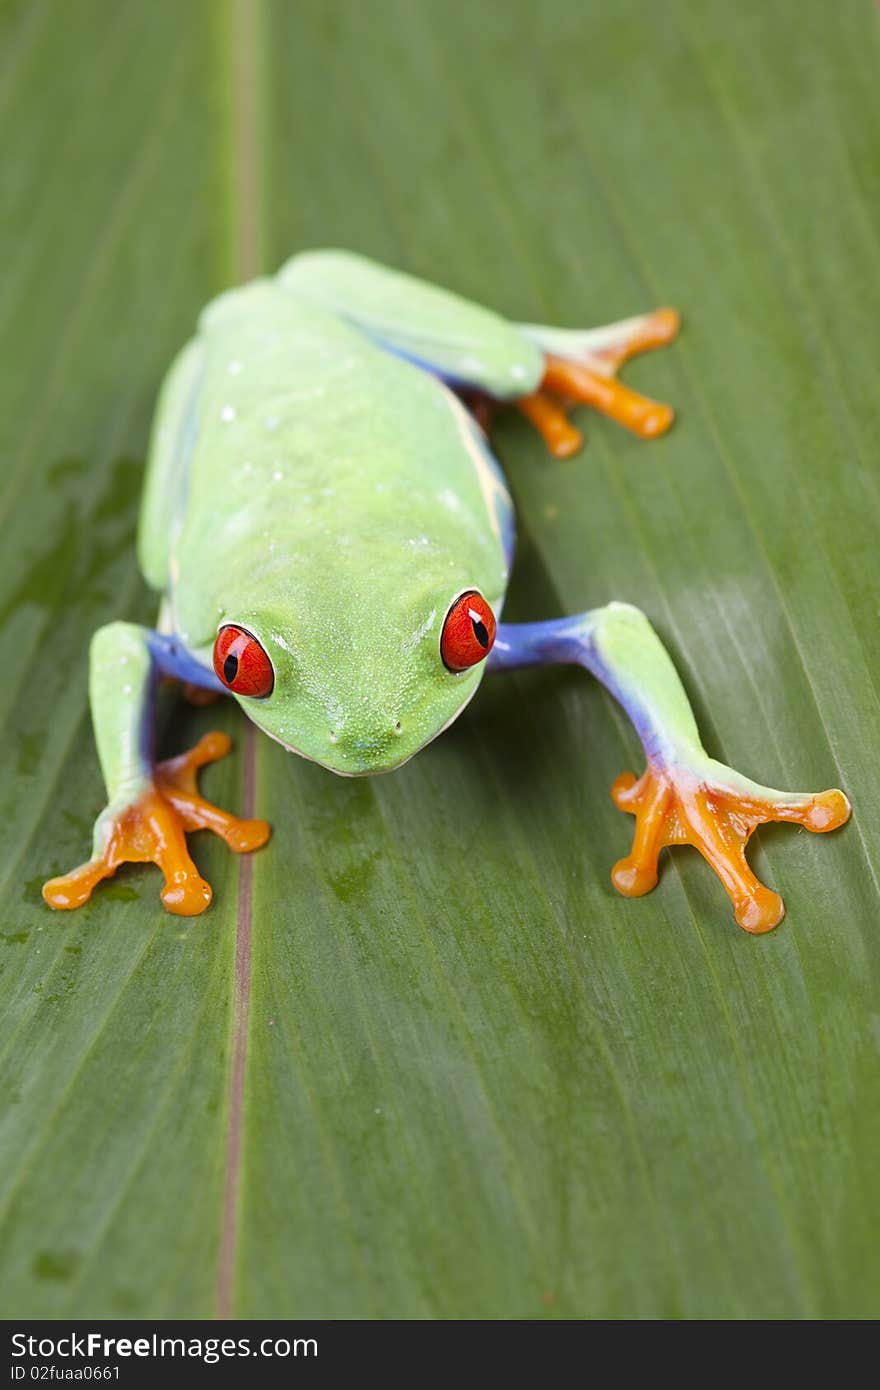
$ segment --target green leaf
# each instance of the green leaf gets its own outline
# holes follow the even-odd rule
[[[2,377],[0,381],[4,771],[0,967],[0,1302],[7,1316],[641,1317],[854,1317],[877,1315],[880,1233],[877,989],[880,608],[877,354],[880,170],[875,19],[867,0],[835,7],[811,0],[732,6],[724,0],[375,3],[40,0],[3,6]],[[176,752],[213,725],[232,732],[238,752],[204,776],[210,797],[239,809],[248,783],[275,832],[269,848],[243,865],[200,836],[195,852],[216,893],[211,911],[189,923],[163,913],[155,870],[129,869],[69,918],[41,905],[39,883],[82,859],[104,794],[87,721],[88,636],[114,616],[151,621],[153,605],[135,566],[133,532],[151,408],[163,370],[212,294],[311,245],[343,245],[437,280],[520,318],[582,325],[673,302],[686,316],[681,342],[626,369],[631,382],[678,405],[680,422],[666,440],[647,446],[591,415],[584,454],[558,465],[513,414],[496,431],[519,508],[521,549],[509,607],[514,618],[544,617],[624,598],[645,608],[678,661],[712,753],[771,785],[846,788],[854,822],[827,840],[783,827],[761,834],[752,859],[788,902],[785,924],[764,940],[739,932],[718,882],[693,851],[675,851],[650,899],[622,901],[607,877],[632,832],[607,795],[614,775],[639,761],[636,739],[613,702],[579,672],[537,672],[490,681],[456,727],[395,776],[361,782],[335,779],[246,730],[236,712],[163,706],[165,747]]]

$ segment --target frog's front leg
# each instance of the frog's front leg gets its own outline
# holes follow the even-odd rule
[[[745,846],[756,825],[771,821],[791,821],[818,833],[834,829],[847,821],[851,808],[845,795],[837,789],[816,793],[787,793],[756,784],[705,754],[685,691],[670,658],[642,612],[628,604],[613,603],[604,608],[569,618],[540,623],[499,625],[488,667],[497,670],[552,663],[578,663],[595,674],[621,703],[640,734],[648,764],[640,780],[625,772],[611,787],[617,806],[636,815],[636,828],[631,852],[612,868],[613,885],[625,896],[640,896],[656,886],[658,853],[667,845],[694,845],[717,873],[733,903],[737,922],[752,934],[769,931],[781,921],[785,911],[781,897],[758,881],[745,860]]]
[[[223,733],[207,733],[193,749],[176,758],[153,765],[153,733],[155,690],[160,676],[171,676],[212,688],[220,683],[190,658],[173,639],[132,624],[115,621],[96,632],[91,649],[90,698],[97,745],[108,794],[108,805],[96,821],[91,859],[68,874],[47,881],[42,896],[53,909],[69,909],[85,904],[97,883],[110,876],[125,862],[155,862],[166,878],[161,897],[168,911],[184,916],[201,913],[211,901],[211,889],[196,868],[187,850],[185,832],[209,827],[239,853],[257,848],[267,840],[270,828],[263,821],[237,819],[202,799],[196,785],[198,768],[227,754],[231,741]]]

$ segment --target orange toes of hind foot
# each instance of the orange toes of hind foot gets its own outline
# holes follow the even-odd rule
[[[650,439],[659,437],[667,432],[675,421],[675,412],[672,407],[664,404],[651,402],[642,412],[635,430],[641,438]]]
[[[569,420],[563,406],[544,392],[536,392],[528,396],[520,398],[516,403],[518,410],[534,427],[542,437],[551,455],[559,459],[566,459],[575,455],[583,445],[583,435]]]
[[[270,828],[265,821],[253,819],[241,820],[202,798],[197,789],[197,770],[227,754],[232,742],[225,733],[206,734],[192,750],[156,765],[155,782],[118,813],[104,812],[99,822],[101,851],[88,863],[43,885],[43,898],[53,909],[71,909],[85,904],[98,882],[113,875],[121,864],[129,862],[155,862],[166,878],[161,895],[165,908],[176,915],[193,916],[203,912],[211,902],[212,890],[194,865],[187,848],[185,833],[207,827],[219,836],[238,854],[260,848],[269,838]]]
[[[675,414],[672,407],[658,402],[631,389],[613,375],[585,365],[549,355],[545,359],[545,370],[541,385],[541,392],[591,406],[643,439],[654,439],[666,432],[674,422]]]
[[[209,706],[217,702],[221,697],[221,692],[188,682],[184,682],[182,689],[183,696],[187,703],[196,708],[201,708]]]
[[[626,346],[623,356],[617,357],[616,365],[641,352],[667,345],[676,339],[681,329],[681,315],[679,311],[671,307],[666,306],[653,311],[645,316],[640,329]]]
[[[675,419],[673,407],[640,394],[617,379],[617,371],[634,355],[669,344],[679,333],[681,317],[675,309],[664,307],[647,314],[620,322],[584,336],[592,339],[592,347],[583,344],[570,357],[545,352],[543,376],[537,391],[519,400],[516,405],[543,437],[551,454],[558,458],[568,458],[578,451],[583,441],[579,431],[569,422],[566,411],[574,404],[589,405],[645,440],[656,439],[670,429]]]
[[[782,898],[758,880],[746,862],[745,849],[752,832],[760,824],[772,821],[790,821],[822,834],[844,823],[850,814],[850,803],[840,790],[804,795],[786,794],[745,784],[740,794],[733,789],[740,780],[734,772],[721,784],[710,775],[702,777],[685,768],[663,769],[650,764],[639,780],[627,772],[615,780],[610,793],[618,808],[635,815],[636,825],[631,854],[617,863],[611,872],[614,885],[623,896],[637,897],[653,889],[658,878],[657,861],[662,848],[685,843],[696,847],[720,878],[732,902],[737,923],[752,935],[768,932],[781,922],[785,910]],[[722,774],[731,772],[715,763],[714,767]]]

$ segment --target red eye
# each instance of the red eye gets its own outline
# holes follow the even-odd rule
[[[268,656],[256,638],[245,630],[234,625],[226,625],[220,629],[215,640],[213,656],[214,671],[221,682],[234,693],[255,698],[266,698],[271,694],[274,684],[274,671]]]
[[[495,640],[496,622],[491,608],[477,591],[470,591],[460,596],[452,605],[446,617],[441,636],[441,654],[444,664],[452,671],[462,671],[483,660],[488,654]]]

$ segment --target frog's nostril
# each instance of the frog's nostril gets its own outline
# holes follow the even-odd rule
[[[364,719],[348,722],[329,728],[326,738],[329,744],[337,747],[341,751],[335,756],[348,755],[360,756],[364,754],[377,755],[386,749],[405,733],[404,724],[401,720],[394,721],[386,716],[373,719]]]

